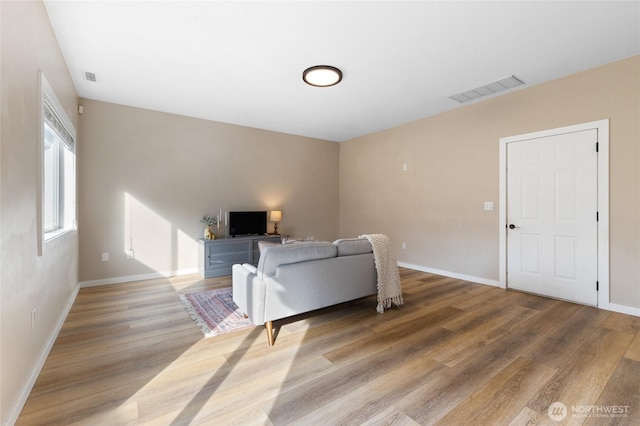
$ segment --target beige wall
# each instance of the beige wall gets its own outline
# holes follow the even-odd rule
[[[280,209],[284,213],[278,231],[294,236],[330,240],[338,238],[338,144],[330,142],[83,99],[84,113],[81,117],[79,139],[83,144],[78,156],[80,253],[80,280],[99,282],[115,278],[158,273],[184,272],[197,268],[198,238],[202,237],[203,225],[199,221],[203,214],[214,214],[219,211]],[[125,252],[130,246],[134,251],[135,260],[126,260]],[[102,252],[110,252],[110,262],[101,261]]]
[[[395,128],[355,139],[340,145],[340,213],[342,235],[354,235],[366,232],[384,232],[392,238],[401,262],[491,281],[498,281],[498,244],[499,138],[602,119],[610,118],[610,303],[640,308],[640,101],[640,57],[634,57],[564,78],[517,91]],[[494,201],[495,211],[483,211],[483,201]],[[408,172],[401,171],[403,163],[408,164]],[[407,243],[407,249],[400,248],[402,241]]]
[[[0,424],[6,424],[14,420],[38,368],[77,288],[78,238],[75,232],[48,246],[43,256],[38,256],[36,221],[39,130],[42,125],[39,121],[39,70],[43,72],[76,127],[78,123],[76,114],[77,96],[52,30],[42,2],[1,2],[0,4],[1,74],[1,105],[0,246],[1,268],[0,277],[1,305],[0,369],[1,385]],[[36,309],[35,329],[31,328],[31,309]]]

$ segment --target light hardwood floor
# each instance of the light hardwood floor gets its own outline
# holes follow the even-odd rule
[[[164,425],[212,424],[286,425],[379,424],[507,425],[554,424],[547,413],[550,403],[563,402],[569,413],[561,424],[640,424],[640,318],[401,268],[405,305],[377,315],[375,296],[274,323],[278,333],[275,346],[269,348],[263,326],[205,340],[180,303],[178,294],[231,285],[230,277],[204,280],[191,276],[81,289],[19,419],[18,425],[88,424],[120,425],[139,424]],[[583,411],[595,406],[601,417],[576,417],[571,409]],[[602,410],[618,410],[623,417],[602,417]]]

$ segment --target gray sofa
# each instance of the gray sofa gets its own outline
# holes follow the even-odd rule
[[[233,300],[239,308],[243,312],[256,324],[265,324],[269,345],[274,344],[273,321],[371,295],[377,293],[377,276],[372,249],[368,240],[364,238],[338,239],[334,242],[305,242],[268,246],[262,250],[257,267],[249,264],[235,264],[232,269]]]

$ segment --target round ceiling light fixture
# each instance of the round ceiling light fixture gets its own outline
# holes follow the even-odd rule
[[[342,74],[341,70],[335,67],[327,65],[317,65],[306,69],[303,73],[303,80],[309,85],[317,87],[329,87],[338,84],[342,79]]]

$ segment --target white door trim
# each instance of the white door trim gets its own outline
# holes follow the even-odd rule
[[[598,308],[619,311],[625,307],[610,304],[609,279],[609,119],[601,120],[530,133],[500,138],[499,157],[500,172],[499,177],[499,287],[506,288],[507,282],[507,234],[506,230],[507,198],[507,144],[534,138],[540,138],[593,129],[597,129],[599,150],[598,161],[598,183],[597,181],[599,219],[598,224],[598,280],[599,284],[598,301]]]

